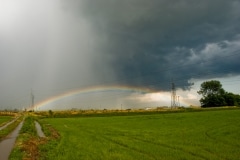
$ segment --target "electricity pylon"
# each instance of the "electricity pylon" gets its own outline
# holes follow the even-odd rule
[[[175,109],[177,106],[176,102],[177,98],[176,93],[175,85],[172,81],[171,95],[171,109]]]

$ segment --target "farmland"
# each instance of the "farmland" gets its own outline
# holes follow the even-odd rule
[[[109,116],[62,118],[46,118],[39,120],[42,125],[46,133],[47,127],[51,126],[59,132],[60,138],[54,139],[39,147],[42,159],[60,160],[75,159],[162,159],[238,159],[240,156],[239,147],[240,149],[240,109],[234,110],[220,110],[201,112],[186,112],[166,114],[137,115],[127,116]]]
[[[0,116],[0,140],[2,140],[4,138],[15,129],[20,122],[21,122],[22,118],[22,117],[17,119],[17,120],[10,122],[14,117],[12,116]],[[6,123],[11,122],[8,124]],[[8,126],[3,126],[6,125]]]
[[[11,120],[13,118],[10,116],[0,116],[0,126],[2,126],[7,122]]]

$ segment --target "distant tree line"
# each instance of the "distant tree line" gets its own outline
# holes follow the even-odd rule
[[[201,107],[213,107],[230,106],[240,106],[240,95],[238,94],[234,94],[230,92],[226,92],[222,87],[222,85],[219,81],[215,80],[210,80],[212,81],[206,81],[202,83],[199,92],[198,90],[198,94],[202,95],[202,98],[200,99]]]

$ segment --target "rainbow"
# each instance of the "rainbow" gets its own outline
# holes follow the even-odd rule
[[[105,92],[116,91],[122,92],[143,93],[141,94],[157,92],[156,90],[151,89],[142,87],[124,86],[95,86],[93,87],[83,88],[75,90],[73,90],[57,95],[44,100],[29,108],[28,110],[34,110],[37,108],[42,107],[46,105],[57,101],[65,98],[82,94],[89,93]]]

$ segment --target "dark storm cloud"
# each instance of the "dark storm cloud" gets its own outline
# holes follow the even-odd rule
[[[9,105],[19,108],[30,104],[30,93],[32,87],[36,102],[75,89],[101,85],[129,85],[145,87],[160,90],[169,90],[171,79],[175,82],[177,87],[187,88],[191,85],[187,82],[193,78],[201,79],[239,75],[239,62],[238,64],[240,45],[240,0],[204,0],[200,1],[192,0],[178,0],[174,1],[164,0],[50,0],[25,0],[21,1],[9,0],[0,1],[0,108]]]
[[[236,60],[239,54],[231,57],[215,59],[218,57],[224,57],[231,54],[235,54],[235,51],[240,49],[239,42],[238,36],[240,32],[240,14],[239,10],[240,4],[238,0],[232,0],[228,1],[224,0],[205,0],[201,1],[183,0],[174,1],[162,0],[123,0],[119,1],[105,0],[85,0],[77,1],[74,0],[70,1],[64,1],[65,10],[71,12],[77,16],[80,15],[87,19],[93,28],[96,35],[103,38],[103,42],[101,50],[101,56],[109,57],[112,69],[116,74],[118,81],[114,82],[139,86],[143,85],[161,89],[168,90],[171,79],[177,82],[179,87],[185,88],[189,86],[188,81],[190,78],[222,77],[230,73],[235,74],[239,74],[239,64]],[[209,45],[215,46],[208,50]],[[214,54],[214,56],[207,57],[210,54]],[[223,44],[228,40],[229,44]],[[194,55],[198,59],[193,59]]]

